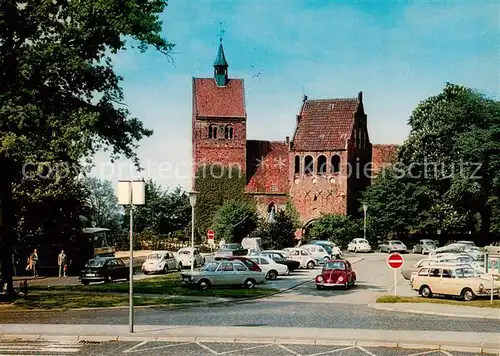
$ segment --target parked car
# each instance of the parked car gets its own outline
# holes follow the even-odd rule
[[[177,258],[181,269],[185,267],[191,267],[192,263],[194,268],[201,266],[203,266],[205,262],[205,258],[201,254],[198,248],[185,247],[180,249],[177,253]]]
[[[420,260],[410,267],[403,267],[401,273],[404,279],[409,280],[411,279],[412,273],[417,273],[420,268],[429,266],[432,262],[432,260],[428,259],[422,259]]]
[[[473,268],[459,265],[456,266],[444,264],[421,268],[413,277],[411,283],[412,289],[418,292],[423,298],[429,298],[435,295],[440,295],[460,297],[466,301],[470,301],[474,299],[478,296],[490,296],[492,280],[484,276],[479,275]],[[493,289],[493,295],[500,295],[500,283],[494,280]]]
[[[475,242],[467,240],[462,240],[455,242],[458,244],[467,245],[473,247],[477,247],[475,243]]]
[[[412,252],[415,254],[417,253],[424,254],[428,254],[432,251],[436,249],[437,247],[434,240],[426,239],[421,239],[417,244],[413,246]]]
[[[221,259],[224,260],[233,261],[237,260],[241,262],[246,265],[249,270],[257,272],[262,272],[262,270],[258,264],[254,261],[248,257],[242,256],[232,256],[228,257],[225,257]]]
[[[407,247],[402,241],[398,240],[387,240],[379,246],[380,252],[385,252],[389,253],[396,252],[406,252],[407,248]]]
[[[286,256],[289,256],[285,252],[277,250],[266,250],[261,252],[261,255],[269,257],[275,261],[276,262],[287,266],[289,271],[291,272],[299,268],[300,268],[300,262],[295,260],[290,259]]]
[[[142,265],[141,269],[144,274],[155,273],[161,272],[166,273],[171,270],[176,270],[176,268],[179,272],[182,268],[182,263],[178,262],[173,253],[169,251],[158,251],[151,253],[147,256],[146,260]]]
[[[219,260],[221,261],[210,262],[205,265],[202,270],[190,272],[185,272],[181,273],[181,282],[190,286],[196,286],[204,291],[212,286],[242,286],[249,289],[253,288],[257,284],[264,283],[266,279],[264,273],[249,270],[241,261],[234,260],[236,261]]]
[[[248,250],[244,248],[241,244],[237,243],[227,243],[229,244],[224,244],[219,250],[215,252],[214,257],[216,260],[224,257],[228,257],[237,255],[239,256],[243,256],[248,254]]]
[[[497,241],[492,243],[488,246],[485,246],[484,249],[486,253],[491,254],[500,254],[500,241]]]
[[[116,280],[129,280],[129,275],[130,271],[128,266],[124,263],[122,259],[113,257],[103,257],[99,258],[90,259],[86,264],[84,268],[80,273],[80,277],[79,278],[82,284],[87,285],[93,282],[103,282],[110,283]]]
[[[325,263],[321,272],[315,279],[316,288],[320,290],[326,287],[342,286],[347,289],[355,284],[356,280],[356,273],[352,269],[350,262],[346,260],[330,260]]]
[[[270,280],[274,280],[280,275],[289,275],[289,270],[287,266],[283,264],[279,264],[272,259],[266,256],[260,255],[262,256],[255,256],[250,258],[257,264],[265,274],[266,278]]]
[[[303,268],[313,269],[317,264],[317,263],[316,259],[312,256],[310,252],[303,248],[287,248],[283,249],[288,253],[289,258],[297,261],[300,262],[300,267]]]
[[[332,259],[333,258],[329,252],[323,247],[320,245],[312,245],[308,244],[306,245],[302,245],[301,248],[303,248],[310,252],[313,257],[319,263],[324,263],[324,262]]]
[[[373,250],[372,249],[369,243],[366,239],[362,238],[354,238],[348,245],[347,249],[348,251],[359,252],[370,252]]]
[[[342,250],[334,243],[330,241],[324,240],[314,240],[308,243],[311,244],[316,244],[321,246],[325,248],[332,256],[332,258],[339,259],[342,257]]]

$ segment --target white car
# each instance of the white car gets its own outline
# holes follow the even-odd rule
[[[305,249],[315,258],[318,263],[322,263],[329,260],[333,258],[322,246],[318,245],[313,245],[307,244],[309,245],[302,245],[301,247]]]
[[[370,252],[373,250],[372,249],[369,243],[366,239],[362,238],[354,238],[348,245],[347,249],[348,251],[359,252]]]
[[[317,262],[310,252],[303,248],[286,248],[284,249],[288,254],[288,258],[292,260],[294,260],[300,262],[300,267],[303,268],[313,269],[317,264]]]
[[[280,264],[268,257],[260,255],[262,256],[254,256],[250,257],[251,260],[258,264],[261,269],[265,274],[267,279],[272,280],[276,279],[280,275],[289,275],[289,270],[287,266],[283,264]]]
[[[168,273],[169,270],[181,270],[182,265],[178,262],[173,253],[169,251],[157,251],[149,254],[146,260],[142,265],[142,271],[144,274],[164,272],[162,273]]]
[[[180,249],[177,253],[177,259],[179,262],[181,269],[185,267],[190,267],[193,263],[193,268],[204,266],[205,260],[197,248],[186,247]]]
[[[343,253],[341,249],[333,242],[326,240],[313,240],[315,241],[311,241],[310,244],[314,244],[321,245],[319,246],[325,245],[329,246],[332,250],[332,258],[336,258],[337,255],[340,259],[341,258]]]

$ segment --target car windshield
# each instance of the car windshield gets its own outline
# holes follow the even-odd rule
[[[402,243],[403,242],[399,241],[395,240],[397,241],[390,241],[390,244],[395,245],[401,245]]]
[[[216,270],[219,265],[219,263],[213,262],[209,262],[211,263],[207,263],[203,268],[203,271],[212,272],[216,271]]]
[[[103,267],[106,261],[101,259],[90,259],[85,266],[86,267]]]
[[[190,255],[191,253],[191,251],[187,250],[181,250],[180,252],[179,250],[179,254]]]
[[[345,263],[340,261],[336,261],[332,262],[328,262],[324,265],[324,269],[327,270],[345,270]]]
[[[161,259],[162,257],[162,255],[160,254],[151,254],[149,255],[148,255],[147,259],[150,260],[154,260]]]
[[[239,244],[225,244],[222,248],[221,250],[227,250],[232,251],[237,250],[241,247],[240,246]]]
[[[358,243],[368,244],[368,241],[364,239],[362,239],[358,241],[360,242]]]

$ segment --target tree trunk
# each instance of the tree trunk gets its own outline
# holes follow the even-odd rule
[[[8,163],[3,160],[0,160],[0,165],[2,173],[0,175],[0,262],[2,269],[1,288],[3,288],[4,284],[7,284],[7,296],[14,296],[15,292],[13,284],[13,247],[15,242],[14,235],[12,189],[11,170]]]
[[[492,211],[491,207],[490,205],[486,205],[480,212],[481,219],[481,223],[480,230],[481,239],[483,239],[487,238],[490,232],[491,225]]]

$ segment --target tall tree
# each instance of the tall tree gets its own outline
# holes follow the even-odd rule
[[[85,201],[89,210],[88,218],[92,226],[107,228],[116,231],[121,229],[122,216],[116,195],[111,181],[104,180],[94,177],[89,177],[84,180],[86,191]]]
[[[214,214],[212,226],[215,233],[218,238],[224,238],[226,242],[240,243],[242,239],[248,236],[257,228],[258,220],[258,215],[255,206],[250,202],[243,200],[226,200],[223,204]]]
[[[45,162],[49,168],[61,162],[71,167],[79,167],[82,159],[90,156],[103,147],[112,146],[112,158],[122,155],[133,160],[138,167],[139,161],[135,153],[139,139],[152,134],[151,130],[146,129],[139,119],[132,117],[122,104],[123,94],[120,84],[122,78],[114,72],[111,55],[127,48],[127,40],[136,41],[141,52],[150,46],[167,55],[173,46],[160,36],[161,24],[159,17],[166,5],[166,0],[145,0],[59,1],[45,0],[21,3],[15,0],[4,0],[0,9],[0,166],[2,170],[0,177],[0,204],[1,212],[0,241],[3,281],[7,283],[9,294],[14,294],[12,282],[12,247],[16,241],[14,230],[16,223],[13,208],[13,186],[23,180],[22,168],[25,162]]]
[[[295,229],[293,218],[283,210],[279,210],[274,217],[275,221],[273,222],[261,221],[257,230],[255,230],[252,236],[261,238],[264,249],[276,250],[280,250],[284,248],[295,246]]]
[[[310,232],[310,237],[314,239],[323,240],[328,240],[334,242],[344,249],[353,238],[362,237],[363,233],[360,222],[348,216],[328,214],[327,213],[314,222],[313,226]]]

